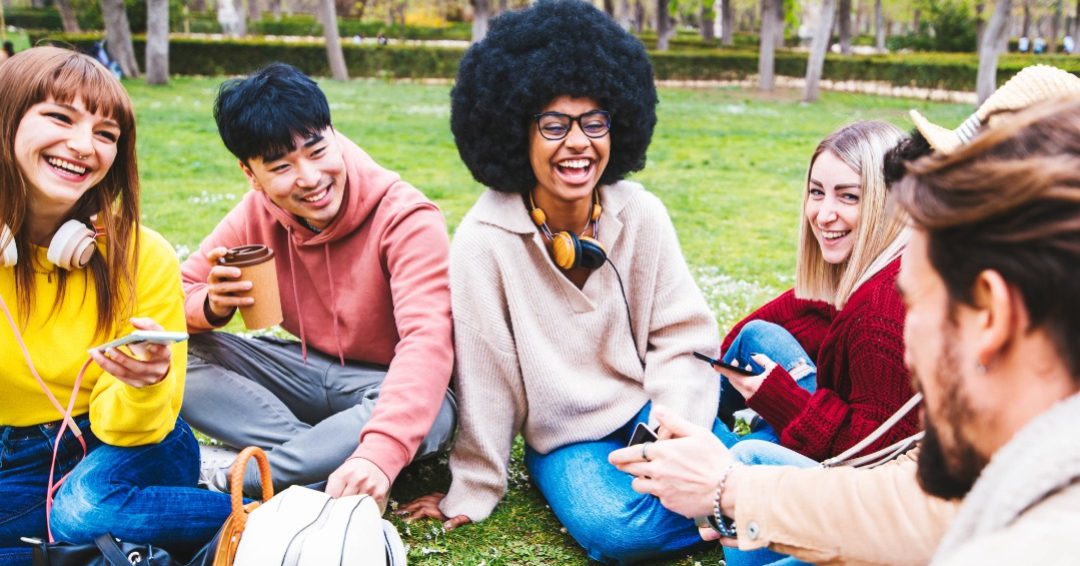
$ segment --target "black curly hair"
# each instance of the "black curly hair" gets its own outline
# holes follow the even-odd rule
[[[907,172],[907,164],[932,153],[933,149],[918,129],[913,129],[910,134],[887,152],[884,158],[884,174],[886,186],[891,187],[905,176]]]
[[[451,93],[451,127],[461,158],[477,181],[498,191],[526,193],[537,183],[529,159],[529,129],[535,125],[532,117],[558,96],[590,97],[612,115],[610,160],[599,183],[611,184],[644,167],[646,151],[655,126],[657,97],[651,65],[642,44],[595,7],[579,0],[542,0],[521,11],[508,12],[493,20],[485,38],[467,51],[458,69],[456,84]]]

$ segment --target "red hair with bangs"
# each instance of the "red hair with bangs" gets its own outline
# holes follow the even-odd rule
[[[43,45],[22,51],[0,65],[0,84],[6,85],[4,96],[0,100],[0,220],[11,229],[20,258],[32,257],[25,219],[29,209],[30,185],[18,164],[14,153],[15,137],[22,118],[32,106],[50,100],[60,103],[70,103],[78,97],[89,112],[114,119],[120,126],[116,158],[103,179],[83,195],[64,220],[75,219],[98,226],[104,230],[104,253],[94,254],[88,267],[94,277],[99,335],[108,335],[114,326],[132,313],[138,249],[139,189],[135,144],[135,121],[131,100],[121,84],[107,69],[90,57],[70,50]],[[34,304],[34,275],[31,261],[20,261],[15,267],[16,294],[24,322]],[[54,309],[63,301],[68,273],[57,269],[59,283]]]

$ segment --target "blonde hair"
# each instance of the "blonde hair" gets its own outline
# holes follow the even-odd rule
[[[795,284],[795,293],[798,298],[827,301],[840,309],[863,281],[884,266],[880,259],[895,252],[893,244],[906,235],[907,216],[898,210],[887,209],[886,204],[888,192],[884,172],[885,154],[905,137],[904,132],[894,125],[880,121],[861,121],[840,128],[828,136],[818,145],[811,158],[803,193],[803,212],[806,205],[810,175],[817,158],[828,150],[860,175],[859,223],[854,246],[849,257],[841,264],[829,264],[823,258],[819,244],[804,213],[801,217]]]
[[[135,123],[131,101],[120,82],[98,62],[88,56],[57,47],[41,46],[22,51],[0,65],[0,82],[5,89],[0,101],[0,221],[11,229],[21,259],[32,257],[26,220],[32,188],[19,167],[14,152],[14,141],[22,119],[32,106],[50,99],[63,104],[80,97],[88,112],[102,114],[116,121],[120,127],[115,160],[103,179],[80,198],[64,220],[77,219],[89,225],[91,219],[104,230],[105,254],[94,254],[87,268],[94,278],[98,311],[97,318],[99,335],[107,335],[117,322],[130,316],[136,270],[139,216],[139,188],[135,147]],[[22,260],[14,267],[16,296],[25,319],[34,303],[34,275],[31,261]],[[63,300],[68,273],[58,269],[57,298],[52,304],[55,310]]]

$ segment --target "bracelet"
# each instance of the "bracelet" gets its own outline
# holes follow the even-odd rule
[[[733,520],[723,515],[721,511],[721,498],[728,479],[732,471],[739,463],[733,462],[726,467],[722,473],[718,483],[713,502],[713,515],[707,518],[711,527],[723,537],[728,538],[737,538],[737,533],[736,525]]]

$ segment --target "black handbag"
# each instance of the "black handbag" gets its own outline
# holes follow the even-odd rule
[[[220,534],[201,549],[189,563],[184,563],[176,560],[164,549],[153,545],[124,542],[107,533],[97,537],[93,543],[75,544],[63,542],[47,543],[38,539],[23,539],[35,545],[32,552],[32,566],[212,566],[214,559],[214,555]]]
[[[73,544],[64,542],[50,543],[35,540],[32,558],[32,566],[184,566],[177,562],[162,548],[150,545],[124,542],[107,533],[99,536],[90,544]]]

